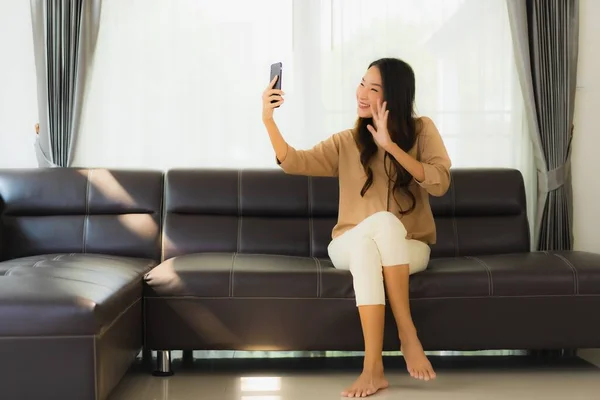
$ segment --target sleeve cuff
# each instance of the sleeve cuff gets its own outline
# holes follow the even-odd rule
[[[415,179],[415,180],[420,186],[425,188],[432,186],[441,184],[440,174],[439,170],[434,166],[426,163],[422,163],[424,170],[424,175],[425,179],[421,182]]]
[[[289,171],[290,167],[294,165],[294,161],[296,154],[295,149],[288,145],[287,153],[283,162],[281,161],[276,157],[276,161],[277,165],[281,167],[284,171]]]

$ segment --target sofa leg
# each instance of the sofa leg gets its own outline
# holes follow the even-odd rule
[[[555,360],[563,358],[571,358],[576,357],[577,353],[577,349],[545,349],[541,350],[535,350],[531,352],[531,355],[537,358],[542,359]]]
[[[563,349],[562,352],[562,356],[565,358],[572,358],[577,357],[577,349]]]
[[[157,351],[157,369],[153,373],[154,376],[166,377],[167,376],[172,376],[173,372],[171,366],[171,351]]]
[[[192,367],[194,363],[193,358],[193,351],[189,350],[185,350],[183,351],[182,360],[182,364],[187,368]]]
[[[144,348],[142,351],[142,364],[147,367],[152,365],[152,351]]]

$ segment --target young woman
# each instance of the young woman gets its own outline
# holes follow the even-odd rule
[[[273,89],[274,79],[263,94],[263,120],[280,165],[286,173],[316,176],[335,176],[339,178],[340,193],[338,221],[332,232],[332,240],[327,250],[335,268],[350,270],[363,332],[365,348],[363,372],[353,385],[341,394],[347,397],[367,397],[388,386],[384,373],[382,355],[386,293],[398,328],[401,347],[410,376],[423,380],[435,379],[436,375],[424,352],[411,317],[409,305],[409,275],[426,269],[430,254],[430,245],[436,241],[435,225],[429,202],[429,195],[443,196],[449,188],[451,163],[441,136],[430,118],[416,117],[414,112],[415,82],[414,72],[408,64],[398,59],[385,58],[375,61],[370,65],[357,89],[358,117],[355,128],[335,134],[309,150],[296,150],[284,140],[273,118],[273,110],[284,102],[283,91]]]

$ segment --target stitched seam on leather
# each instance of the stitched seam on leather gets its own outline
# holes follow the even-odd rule
[[[104,288],[109,289],[111,289],[111,287],[100,284],[92,281],[88,281],[84,280],[71,278],[57,276],[53,276],[49,275],[51,276],[42,276],[43,278],[48,279],[52,279],[73,282],[80,282],[94,285],[95,286]],[[13,270],[24,266],[15,266],[6,271],[5,276],[13,276],[9,274]],[[33,268],[37,267],[38,262],[31,267]]]
[[[350,298],[322,297],[323,298],[300,297],[249,297],[237,297],[236,300],[303,300],[342,300],[355,301],[354,297]],[[565,295],[519,295],[515,296],[497,295],[492,298],[494,299],[545,298],[581,297],[579,298],[594,297],[600,297],[600,294],[580,294],[576,295],[570,294]],[[205,297],[195,296],[171,296],[167,297],[151,296],[146,296],[145,299],[156,300],[229,300],[229,297],[219,297],[209,296]],[[469,297],[461,296],[453,297],[443,296],[441,297],[434,297],[412,298],[409,301],[434,300],[451,300],[455,299],[462,300],[476,299],[481,300],[490,299],[493,297],[487,296],[475,296]]]
[[[242,192],[242,172],[241,168],[238,172],[238,224],[237,247],[236,252],[240,252],[241,245],[242,221],[242,200],[241,196]]]
[[[99,397],[98,379],[97,362],[97,338],[95,335],[93,338],[93,361],[94,367],[93,365],[94,375],[94,386],[95,396],[97,400]]]
[[[84,335],[68,335],[36,336],[0,336],[0,341],[5,340],[42,340],[65,339],[89,338],[95,338],[95,335],[89,334]]]
[[[91,169],[88,169],[87,179],[86,186],[86,196],[85,200],[86,204],[86,210],[84,220],[82,238],[82,252],[86,254],[87,248],[87,229],[89,221],[89,195],[91,183],[92,171]]]
[[[490,267],[484,261],[477,257],[469,256],[467,257],[465,257],[465,258],[474,260],[482,266],[484,267],[488,276],[488,287],[489,287],[488,291],[490,296],[493,296],[494,293],[493,288],[494,287],[493,282],[492,272]]]
[[[323,276],[323,267],[320,260],[318,258],[317,260],[319,264],[319,272],[320,272],[319,276],[319,280],[320,296],[318,297],[322,297],[323,289],[323,284],[322,280]]]
[[[563,256],[559,254],[554,253],[553,255],[560,259],[566,264],[570,267],[573,273],[574,285],[574,290],[576,295],[580,294],[579,293],[579,282],[578,273],[576,267],[568,260]],[[547,250],[545,253],[548,254]]]
[[[161,237],[160,240],[160,260],[161,262],[165,261],[164,256],[165,258],[165,236],[167,213],[167,209],[165,205],[166,201],[166,197],[168,192],[168,180],[166,174],[163,174],[163,192],[160,201],[160,215],[159,219],[162,225],[160,232]]]
[[[313,223],[312,200],[312,178],[308,176],[308,198],[309,220],[309,256],[313,256],[314,258],[313,249]]]
[[[73,282],[79,282],[88,284],[92,284],[93,286],[100,287],[108,289],[113,289],[109,286],[107,286],[91,281],[82,280],[78,279],[70,278],[55,276],[43,276],[43,278],[48,279],[60,280],[64,281]]]
[[[233,290],[234,270],[234,266],[236,258],[238,253],[237,252],[233,254],[232,259],[230,274],[229,285],[229,297],[231,297],[232,298],[234,294]]]
[[[317,298],[320,298],[321,296],[320,280],[321,276],[321,271],[320,264],[319,260],[315,257],[312,257],[315,263],[316,268],[317,272]]]
[[[13,270],[23,267],[27,267],[28,266],[21,265],[17,265],[10,268],[4,272],[4,276],[12,276],[11,274]],[[39,260],[30,267],[32,268],[36,268],[41,263],[46,260]]]
[[[5,271],[4,276],[11,276],[11,272],[16,269],[22,267],[19,265],[12,267]]]
[[[17,265],[15,266],[10,268],[4,272],[4,276],[12,276],[11,273],[14,270],[23,267],[27,267],[23,265]],[[39,267],[39,263],[40,264],[47,260],[42,259],[34,263],[31,267],[32,268],[34,268]]]
[[[266,257],[278,258],[299,259],[308,259],[304,256],[285,255],[277,254],[259,254],[247,253],[249,254],[244,254],[245,257],[259,257],[263,258]],[[307,258],[312,258],[311,256]],[[216,253],[214,254],[218,254],[220,253]]]
[[[455,184],[454,180],[451,180],[452,205],[452,221],[454,233],[455,249],[455,256],[458,257],[460,256],[459,241],[457,224],[456,215],[456,195]]]

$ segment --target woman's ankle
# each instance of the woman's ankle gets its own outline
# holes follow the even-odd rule
[[[399,337],[402,342],[412,342],[416,340],[418,340],[418,336],[416,328],[413,325],[405,328],[400,328],[398,329]]]
[[[383,373],[384,367],[382,358],[376,359],[372,359],[365,357],[365,359],[363,365],[363,373]]]

